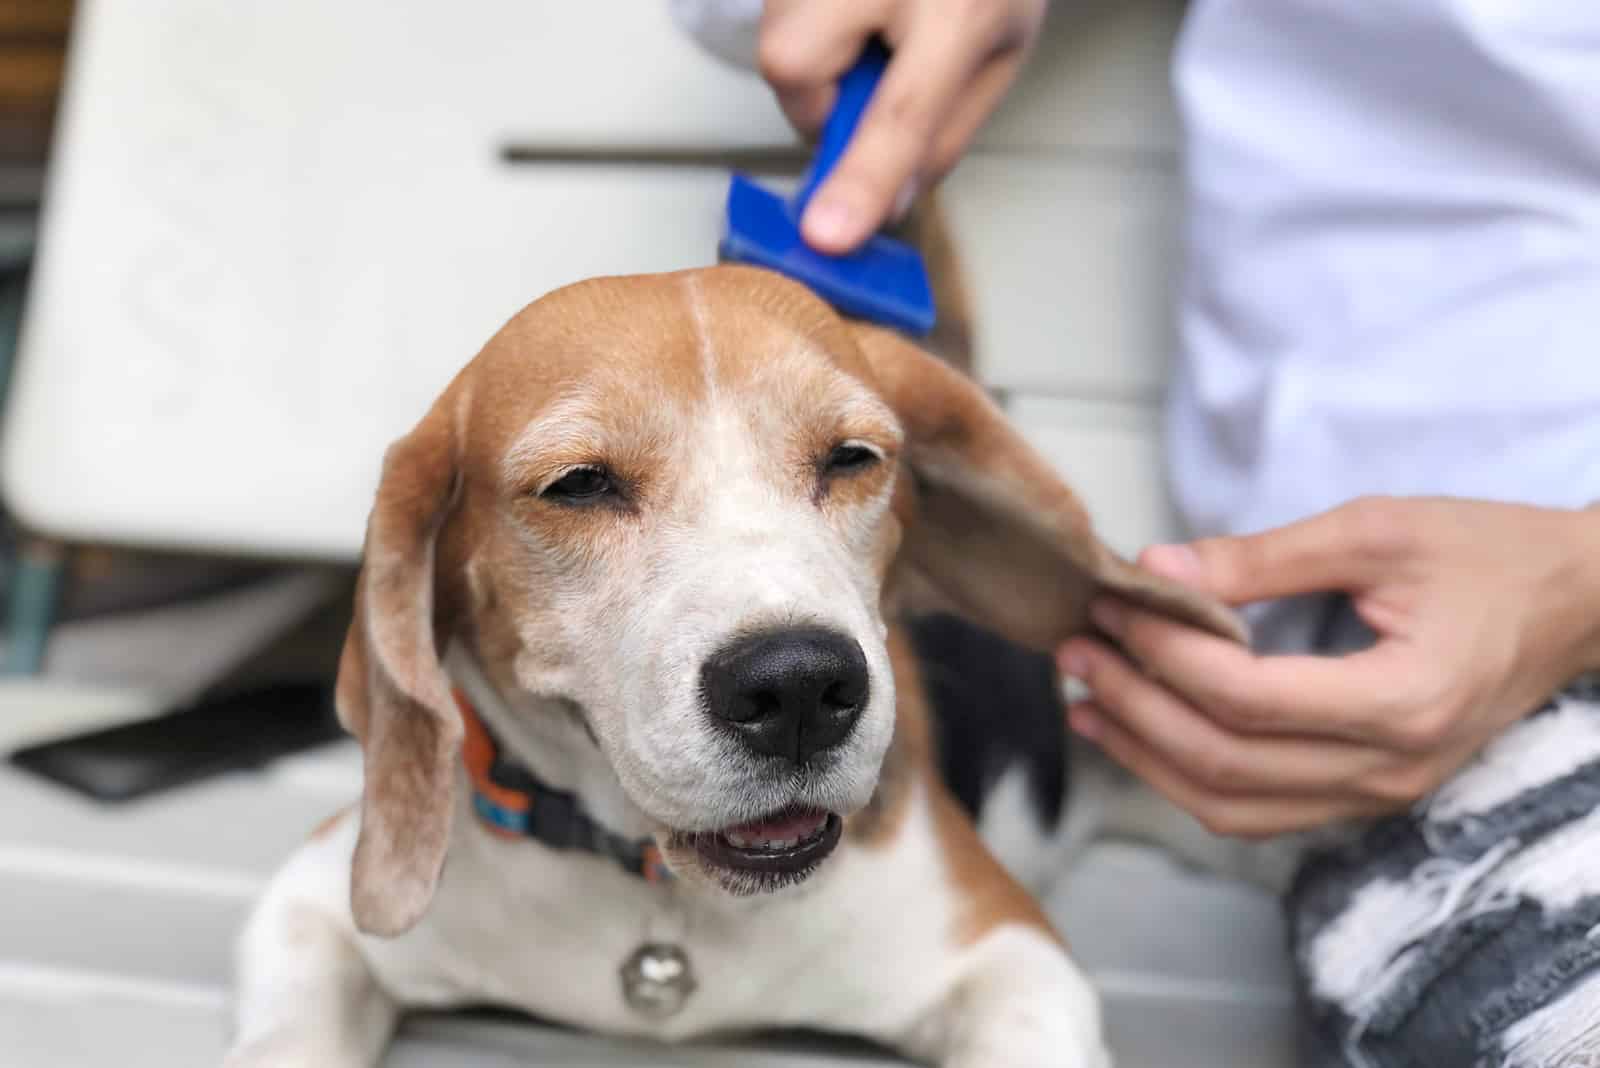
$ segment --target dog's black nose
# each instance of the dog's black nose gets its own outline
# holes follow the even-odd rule
[[[767,632],[740,640],[716,652],[702,667],[702,690],[708,709],[717,722],[734,733],[754,752],[803,764],[817,753],[842,743],[855,725],[869,692],[867,664],[859,643],[846,636],[824,628],[808,627]]]

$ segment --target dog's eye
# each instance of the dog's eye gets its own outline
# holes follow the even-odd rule
[[[542,491],[541,496],[547,499],[575,502],[592,500],[614,492],[615,487],[609,472],[601,467],[587,466],[572,469]]]
[[[877,463],[881,457],[873,450],[860,444],[845,443],[836,446],[832,449],[825,462],[825,471],[829,474],[849,474],[869,467]]]

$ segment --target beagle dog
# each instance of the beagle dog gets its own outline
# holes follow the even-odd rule
[[[1026,705],[1061,715],[1046,651],[1085,626],[1088,599],[1103,590],[1238,639],[1241,624],[1221,605],[1135,569],[1098,541],[1078,500],[968,377],[891,332],[842,319],[801,286],[759,269],[725,266],[669,274],[589,280],[552,292],[514,316],[387,455],[367,535],[355,613],[338,675],[338,714],[364,749],[362,803],[320,830],[272,881],[242,936],[232,1068],[356,1068],[378,1064],[402,1009],[489,1004],[596,1031],[666,1040],[794,1027],[856,1035],[945,1068],[1096,1068],[1108,1064],[1095,994],[1028,890],[988,848],[972,813],[998,785],[973,765],[987,728],[1003,737]],[[1070,800],[1065,818],[1025,817],[1059,841],[1087,833]],[[929,707],[934,690],[965,704],[965,731]],[[910,619],[910,589],[958,614]],[[1013,846],[1011,866],[1051,845]],[[969,772],[953,789],[940,760]]]

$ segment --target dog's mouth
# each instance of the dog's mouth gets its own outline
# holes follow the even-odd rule
[[[732,892],[746,895],[776,890],[806,880],[839,843],[843,823],[837,814],[811,807],[792,807],[759,819],[717,831],[681,835],[682,844],[691,848],[703,867]]]

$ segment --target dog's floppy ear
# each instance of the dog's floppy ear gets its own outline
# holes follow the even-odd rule
[[[362,742],[364,770],[360,831],[353,859],[351,904],[357,928],[368,933],[392,937],[409,929],[421,918],[431,900],[441,872],[452,818],[451,790],[464,729],[440,662],[435,563],[437,542],[458,490],[455,414],[458,379],[410,434],[396,442],[385,455],[380,485],[369,519],[353,618],[340,663],[336,700],[341,723]]]
[[[1029,446],[978,385],[892,332],[857,322],[854,333],[886,400],[895,409],[906,429],[905,461],[912,483],[899,562],[919,573],[961,612],[1017,642],[1045,651],[1088,627],[1087,605],[1096,592],[1107,592],[1241,642],[1247,632],[1238,617],[1221,603],[1140,569],[1116,555],[1096,537],[1085,509],[1047,461]]]

